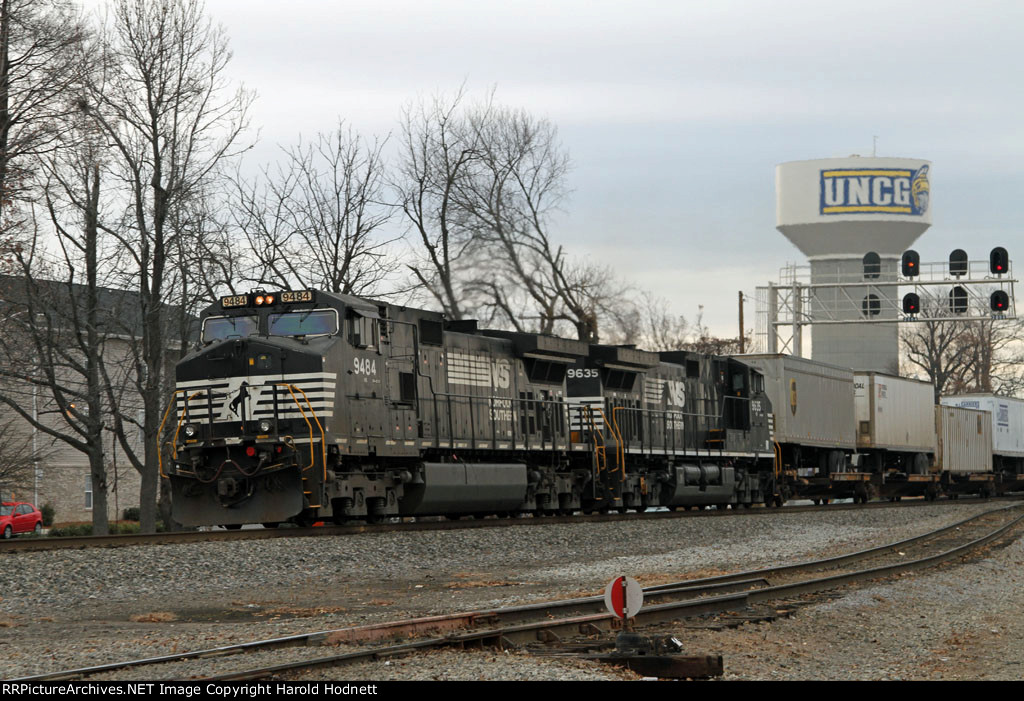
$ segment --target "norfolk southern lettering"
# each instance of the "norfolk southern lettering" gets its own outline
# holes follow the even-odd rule
[[[922,215],[927,211],[929,199],[928,165],[917,170],[889,168],[853,169],[829,169],[821,171],[821,186],[820,213],[824,215],[874,213]]]

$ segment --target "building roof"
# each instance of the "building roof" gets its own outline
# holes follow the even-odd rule
[[[0,275],[0,309],[14,307],[14,313],[20,308],[35,314],[47,314],[56,325],[63,319],[70,325],[76,314],[80,317],[86,313],[87,287],[81,284],[64,281],[29,279],[23,276]],[[98,329],[101,333],[139,338],[142,334],[143,324],[143,311],[139,292],[105,287],[97,287]],[[182,308],[178,305],[165,305],[165,322],[169,331],[177,335],[176,321]],[[188,338],[193,341],[198,339],[198,319],[190,314],[187,318],[188,327]]]

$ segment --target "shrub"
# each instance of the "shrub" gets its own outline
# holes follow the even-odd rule
[[[55,528],[51,528],[47,534],[51,537],[67,537],[92,535],[92,524],[72,524],[66,526]]]
[[[49,503],[45,503],[40,508],[43,526],[48,528],[53,525],[55,517],[55,508]]]
[[[123,520],[130,521],[140,521],[140,507],[128,507],[123,510],[122,515]]]
[[[82,524],[71,524],[57,528],[52,528],[48,531],[48,535],[52,537],[64,537],[87,536],[93,535],[93,528],[91,524],[84,523]],[[118,535],[123,534],[134,534],[140,532],[140,527],[138,523],[130,522],[132,523],[117,522],[108,524],[109,533]],[[156,525],[157,532],[164,532],[165,530],[163,523],[158,521]]]

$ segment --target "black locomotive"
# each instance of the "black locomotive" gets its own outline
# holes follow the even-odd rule
[[[770,425],[771,409],[761,374],[739,360],[687,352],[653,353],[629,347],[599,345],[549,336],[477,329],[475,321],[447,322],[441,314],[322,291],[303,290],[228,296],[203,311],[201,347],[177,364],[174,402],[164,418],[165,454],[160,470],[171,481],[174,519],[186,525],[307,524],[320,520],[380,519],[392,516],[539,513],[782,502]]]

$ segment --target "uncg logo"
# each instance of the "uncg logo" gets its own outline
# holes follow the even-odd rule
[[[913,215],[923,215],[929,207],[930,185],[928,179],[928,165],[917,170],[903,169],[830,169],[821,171],[820,214],[825,215],[860,213],[889,213]]]

